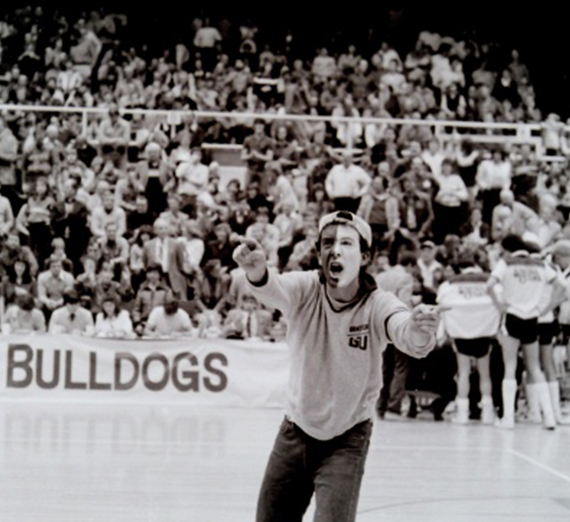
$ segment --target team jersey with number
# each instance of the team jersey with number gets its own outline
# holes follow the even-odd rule
[[[402,351],[413,356],[423,356],[435,343],[435,336],[426,346],[414,346],[408,332],[411,311],[393,294],[377,288],[370,282],[371,290],[351,303],[342,303],[331,299],[317,271],[309,272],[269,273],[267,281],[261,286],[250,285],[251,292],[264,304],[282,311],[287,321],[287,343],[289,347],[290,361],[287,407],[287,417],[315,439],[326,440],[336,437],[360,422],[374,418],[374,409],[382,383],[382,353],[390,341]]]
[[[491,285],[493,278],[501,283],[503,299],[507,306],[507,312],[523,320],[539,318],[545,303],[545,296],[548,291],[548,287],[556,277],[556,273],[552,267],[541,259],[531,257],[526,251],[519,251],[506,256],[499,261],[491,274]]]
[[[483,337],[491,337],[496,335],[500,324],[501,316],[500,312],[492,301],[487,291],[488,274],[469,269],[451,278],[440,285],[437,296],[438,303],[444,307],[451,307],[442,316],[442,323],[447,334],[454,339],[473,339]]]

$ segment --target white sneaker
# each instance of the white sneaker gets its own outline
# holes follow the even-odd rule
[[[514,418],[508,418],[502,417],[504,418],[498,418],[495,422],[495,427],[502,429],[509,430],[513,430],[515,426]]]

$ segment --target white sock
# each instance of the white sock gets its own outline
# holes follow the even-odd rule
[[[515,401],[517,389],[517,381],[513,379],[504,379],[502,382],[503,413],[503,418],[510,419],[514,419],[515,407]]]

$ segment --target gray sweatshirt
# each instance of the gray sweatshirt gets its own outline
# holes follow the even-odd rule
[[[288,324],[287,337],[290,356],[290,368],[286,414],[288,418],[313,438],[327,440],[338,436],[360,422],[374,418],[374,409],[382,383],[382,354],[389,341],[403,352],[415,357],[423,357],[428,350],[428,346],[414,346],[407,330],[411,311],[392,293],[377,289],[348,304],[333,301],[327,294],[318,272],[292,272],[281,274],[270,271],[266,283],[261,286],[249,285],[255,296],[266,305],[281,310]],[[432,348],[435,343],[435,335],[428,344]]]

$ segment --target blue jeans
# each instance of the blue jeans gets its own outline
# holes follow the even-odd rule
[[[328,441],[322,441],[312,438],[286,418],[281,425],[265,473],[258,501],[256,522],[300,522],[314,492],[316,497],[315,522],[353,522],[355,518],[359,494],[373,423],[369,420],[358,424],[343,434]]]

